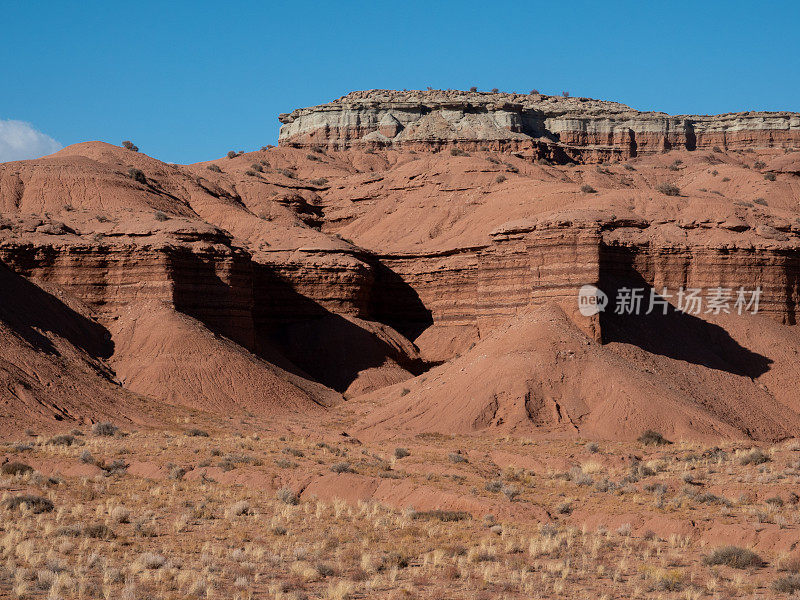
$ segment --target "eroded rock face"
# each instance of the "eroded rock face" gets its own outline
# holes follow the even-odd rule
[[[168,165],[144,155],[102,143],[80,144],[39,160],[0,164],[0,260],[13,276],[73,304],[104,344],[87,362],[81,339],[62,329],[47,334],[28,350],[53,372],[52,345],[88,380],[98,368],[104,375],[94,388],[99,393],[120,386],[161,406],[182,405],[227,416],[243,410],[260,416],[318,415],[350,398],[383,408],[362,423],[368,435],[392,435],[398,431],[554,430],[559,433],[634,438],[649,426],[677,436],[782,438],[800,422],[800,401],[795,391],[800,293],[800,225],[797,151],[775,147],[778,115],[712,117],[729,150],[704,149],[699,118],[683,119],[632,111],[621,105],[576,99],[500,96],[473,108],[483,96],[430,93],[423,102],[397,93],[349,95],[356,112],[344,114],[341,103],[295,114],[284,130],[322,118],[305,143],[296,139],[281,146],[196,165]],[[647,318],[580,314],[576,295],[583,284],[594,284],[611,294],[622,285],[675,293],[678,288],[762,288],[758,315],[682,315],[674,309]],[[30,404],[46,405],[46,385],[23,394],[22,367],[0,349],[16,416]],[[15,306],[16,315],[0,315],[0,331],[24,318],[25,306]],[[71,420],[79,408],[58,399],[56,415]],[[628,160],[588,166],[576,162],[627,156]],[[745,148],[732,151],[732,134],[751,128],[739,138]],[[345,126],[331,127],[324,120],[336,116]],[[429,151],[455,144],[454,152]]]
[[[791,147],[800,143],[800,115],[793,113],[746,112],[708,116],[702,115],[671,116],[664,113],[638,111],[619,103],[580,98],[566,98],[553,96],[432,90],[403,92],[388,90],[373,90],[352,93],[327,104],[301,109],[281,115],[281,145],[339,148],[401,147],[405,149],[434,150],[453,145],[468,151],[480,149],[523,152],[536,158],[560,162],[599,162],[679,149]]]

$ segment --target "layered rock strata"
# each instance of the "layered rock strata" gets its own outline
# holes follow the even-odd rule
[[[747,112],[716,115],[669,115],[659,112],[641,112],[619,103],[580,98],[514,94],[431,90],[406,92],[373,90],[351,93],[330,103],[296,110],[281,116],[280,144],[291,146],[319,146],[339,149],[393,147],[418,150],[436,150],[453,145],[466,150],[481,149],[522,152],[534,158],[560,162],[600,162],[612,159],[623,159],[675,149],[731,149],[800,146],[800,114],[788,112]]]

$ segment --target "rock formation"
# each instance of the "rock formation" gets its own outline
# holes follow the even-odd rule
[[[43,159],[0,164],[0,257],[2,273],[53,308],[24,313],[30,294],[9,294],[0,317],[6,414],[18,421],[97,420],[113,410],[146,424],[153,406],[280,419],[360,406],[359,435],[381,437],[400,432],[541,431],[629,439],[650,426],[672,436],[783,439],[800,425],[800,398],[796,393],[800,283],[800,153],[793,151],[800,125],[795,113],[745,113],[707,117],[678,117],[634,111],[620,104],[573,98],[456,92],[371,92],[356,92],[332,103],[282,116],[281,146],[194,165],[168,165],[140,153],[98,142],[79,143]],[[759,313],[683,313],[675,309],[677,289],[761,288]],[[619,316],[612,310],[620,288],[671,295],[664,313]],[[592,283],[612,296],[608,311],[586,317],[578,311],[578,289]],[[54,310],[71,315],[65,326],[44,319]]]
[[[373,90],[351,93],[327,104],[301,109],[281,115],[280,144],[295,146],[319,146],[337,149],[399,147],[404,149],[435,150],[446,147],[522,152],[532,157],[562,163],[571,161],[589,163],[628,158],[678,149],[689,150],[719,148],[729,149],[790,147],[800,142],[800,115],[796,113],[743,112],[709,116],[687,115],[672,116],[657,112],[641,112],[619,103],[589,99],[528,94],[445,91],[440,90],[416,91]]]

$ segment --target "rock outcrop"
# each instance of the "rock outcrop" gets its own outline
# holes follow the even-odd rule
[[[800,424],[800,398],[796,393],[800,283],[800,188],[796,114],[752,113],[711,117],[674,117],[586,99],[434,92],[356,92],[334,103],[285,115],[280,146],[195,165],[168,165],[139,153],[97,142],[74,145],[50,157],[0,165],[0,265],[11,278],[78,310],[74,325],[65,330],[42,318],[25,325],[24,307],[8,300],[14,314],[0,313],[0,332],[10,352],[0,353],[0,381],[9,392],[5,415],[23,422],[28,410],[39,421],[94,419],[118,408],[132,422],[147,422],[141,404],[230,416],[314,419],[353,403],[366,413],[357,426],[365,436],[391,436],[399,432],[548,431],[563,435],[632,438],[649,426],[677,436],[782,439]],[[675,294],[680,289],[741,288],[761,290],[758,314],[680,312]],[[640,288],[644,294],[667,294],[665,311],[639,315],[618,314],[613,308],[622,288]],[[591,283],[611,296],[608,311],[590,316],[578,311],[578,290]],[[87,342],[72,329],[93,331]],[[59,367],[71,375],[56,385]],[[37,384],[29,365],[44,376]]]
[[[521,152],[532,157],[562,163],[573,161],[587,163],[629,158],[676,149],[696,150],[716,147],[733,150],[748,148],[788,147],[800,145],[800,114],[787,112],[747,112],[716,115],[669,115],[657,112],[641,112],[619,103],[582,98],[546,96],[538,94],[493,93],[432,90],[413,91],[371,90],[351,93],[330,103],[296,110],[281,116],[280,144],[292,146],[319,146],[338,149],[390,147],[419,150],[438,150],[444,147]]]

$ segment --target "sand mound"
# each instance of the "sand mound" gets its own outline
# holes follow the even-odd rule
[[[152,411],[147,408],[145,399],[120,387],[104,360],[114,348],[107,330],[81,312],[78,305],[67,306],[62,301],[27,281],[0,263],[0,385],[3,400],[0,409],[0,431],[3,435],[30,427],[37,431],[50,430],[105,420],[113,420],[120,424],[156,424]]]
[[[427,432],[458,433],[479,432],[511,432],[520,434],[545,431],[592,438],[633,439],[650,427],[672,438],[756,437],[763,439],[787,438],[800,423],[796,406],[787,406],[747,374],[738,374],[726,356],[718,356],[719,364],[708,366],[646,351],[634,345],[618,342],[602,345],[590,339],[568,319],[560,308],[548,306],[528,311],[497,330],[464,354],[416,379],[364,397],[365,402],[388,396],[391,400],[366,417],[357,428],[359,436],[370,437]],[[791,353],[800,346],[795,335],[792,348],[781,351]],[[790,376],[787,372],[775,378]]]
[[[322,385],[292,374],[250,353],[237,344],[213,333],[196,320],[166,307],[154,303],[135,307],[111,327],[116,347],[111,363],[123,385],[128,389],[152,398],[221,415],[244,412],[262,416],[321,410],[339,400],[340,396]]]

